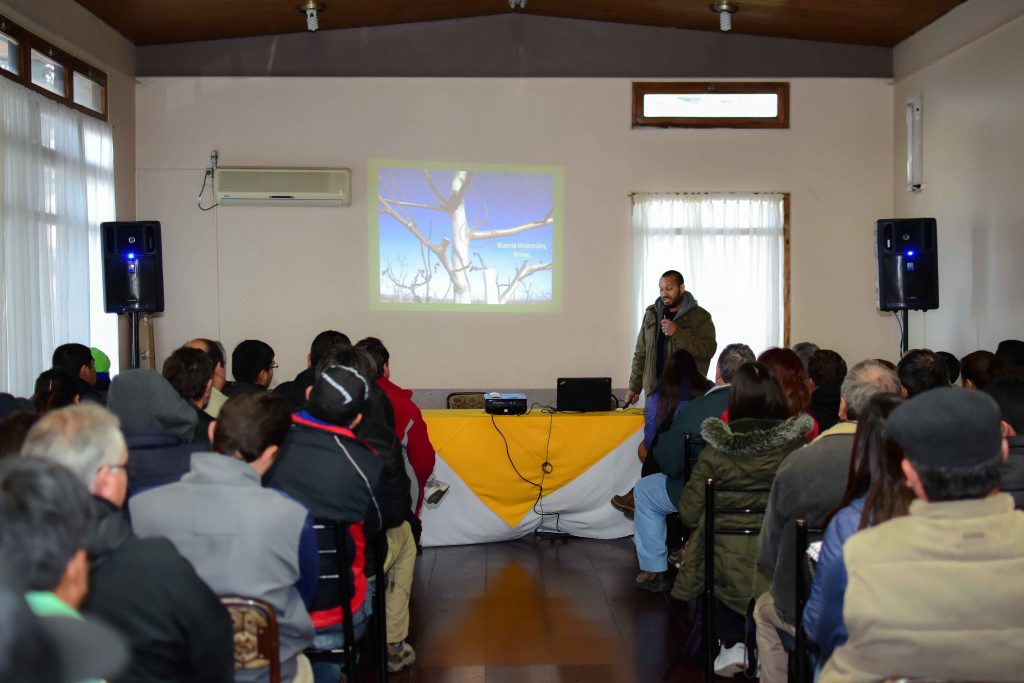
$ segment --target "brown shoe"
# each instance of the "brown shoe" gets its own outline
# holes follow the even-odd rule
[[[635,578],[636,587],[643,590],[657,593],[670,591],[672,588],[672,580],[668,571],[662,572],[651,572],[643,571]]]
[[[631,515],[634,513],[635,507],[634,495],[632,489],[628,493],[621,495],[613,496],[611,500],[612,506],[621,511]]]

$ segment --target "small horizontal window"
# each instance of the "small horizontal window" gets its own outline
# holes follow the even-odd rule
[[[655,83],[634,82],[633,87],[633,127],[760,128],[789,128],[789,83],[777,83],[697,82]]]
[[[73,96],[73,101],[77,104],[99,113],[104,113],[104,109],[105,89],[104,85],[77,71],[73,71],[73,80],[72,84]]]
[[[19,57],[20,53],[17,39],[0,32],[0,68],[13,74],[17,75],[20,71]]]
[[[53,93],[62,96],[66,96],[66,69],[62,64],[33,49],[31,53],[31,79],[32,83]]]

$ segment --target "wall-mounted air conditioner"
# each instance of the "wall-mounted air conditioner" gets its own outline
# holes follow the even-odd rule
[[[350,169],[317,169],[236,167],[217,167],[214,176],[214,189],[217,203],[221,205],[349,206],[351,202],[350,185]]]

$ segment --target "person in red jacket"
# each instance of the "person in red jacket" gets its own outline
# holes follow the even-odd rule
[[[415,512],[418,519],[424,499],[424,491],[435,464],[436,452],[430,441],[427,427],[420,410],[412,400],[412,390],[404,389],[390,380],[389,352],[380,339],[373,337],[368,337],[359,341],[356,346],[365,350],[372,356],[377,365],[378,375],[374,381],[385,393],[393,406],[395,430],[406,451],[408,464],[415,475],[419,494],[413,502]]]

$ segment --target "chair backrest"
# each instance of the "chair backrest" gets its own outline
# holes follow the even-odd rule
[[[448,409],[484,409],[484,396],[483,392],[471,392],[465,391],[463,392],[453,392],[449,394],[446,399],[446,404]]]
[[[688,481],[701,452],[707,444],[700,435],[687,433],[684,436],[684,450],[683,454],[684,460],[684,482]]]
[[[816,646],[807,637],[803,629],[803,614],[809,592],[808,578],[810,578],[810,570],[806,553],[811,535],[821,537],[823,530],[810,528],[806,519],[799,518],[794,521],[796,540],[794,546],[795,616],[795,645],[793,671],[796,683],[811,683],[812,674],[807,655],[809,649]]]
[[[321,572],[319,578],[320,584],[337,584],[343,621],[342,626],[345,648],[324,650],[308,647],[305,654],[312,660],[324,660],[344,663],[348,680],[355,681],[363,680],[360,676],[352,612],[353,586],[349,579],[349,572],[352,562],[349,545],[349,524],[337,521],[317,518],[314,522],[314,529],[317,533]],[[374,628],[369,631],[372,651],[371,664],[376,671],[376,680],[381,683],[386,682],[388,676],[387,663],[385,580],[383,566],[387,551],[387,539],[383,531],[374,536],[372,543],[373,567],[366,566],[367,576],[373,575],[377,577],[377,584],[373,599],[372,617]]]
[[[759,534],[770,490],[766,488],[741,488],[719,487],[713,478],[707,478],[705,482],[704,523],[704,589],[702,605],[702,663],[704,680],[708,683],[713,683],[715,677],[713,668],[715,633],[714,615],[715,537],[725,535],[755,537]],[[729,506],[716,502],[716,494],[734,494],[746,497],[753,495],[762,500],[758,504],[750,505],[741,503]],[[728,516],[728,522],[718,523],[718,515]]]
[[[280,683],[280,651],[277,620],[275,611],[269,604],[259,599],[242,596],[221,596],[221,601],[230,613],[233,629],[234,666],[236,670],[244,670],[268,668],[270,683]]]

